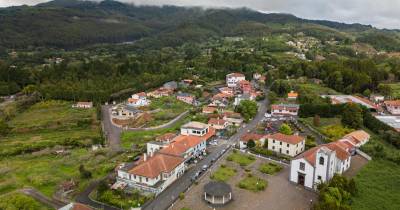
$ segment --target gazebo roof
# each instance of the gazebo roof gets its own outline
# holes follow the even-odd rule
[[[204,192],[208,194],[208,195],[215,196],[223,196],[228,194],[231,192],[232,192],[231,186],[223,182],[217,182],[214,181],[210,182],[204,186]]]

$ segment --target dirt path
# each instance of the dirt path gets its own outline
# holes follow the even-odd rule
[[[40,192],[33,188],[24,188],[19,191],[26,195],[30,196],[42,203],[48,206],[53,208],[58,209],[68,204],[52,198],[50,198],[44,195]]]

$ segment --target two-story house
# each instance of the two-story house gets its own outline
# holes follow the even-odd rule
[[[274,104],[272,105],[271,106],[271,114],[275,116],[279,115],[292,116],[297,116],[298,114],[299,109],[299,105],[295,104]]]
[[[297,135],[287,135],[280,133],[276,133],[271,135],[267,135],[268,143],[268,150],[270,150],[278,153],[281,154],[293,157],[296,156],[301,153],[305,150],[305,138],[301,136]]]
[[[240,73],[233,73],[226,75],[226,82],[227,86],[232,88],[236,88],[238,83],[241,81],[245,80],[245,75],[244,75]]]
[[[393,100],[391,101],[384,101],[384,104],[388,112],[394,115],[400,115],[400,100]]]
[[[140,92],[142,93],[137,93],[132,95],[132,97],[128,99],[128,105],[135,107],[147,106],[151,103],[150,102],[147,98],[147,96],[145,92]]]

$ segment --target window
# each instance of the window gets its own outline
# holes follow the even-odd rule
[[[289,150],[286,150],[286,154],[289,154]]]
[[[282,142],[280,142],[280,145],[282,145]]]
[[[273,143],[275,143],[275,140],[273,140]]]
[[[317,177],[318,180],[322,180],[322,177],[320,176]]]
[[[299,169],[304,171],[305,169],[305,163],[301,162],[300,161]]]
[[[273,151],[275,148],[275,146],[272,146]]]
[[[322,157],[319,158],[319,163],[320,165],[324,165],[324,158]]]
[[[287,147],[289,147],[289,144],[287,144]]]
[[[147,183],[149,181],[147,177],[146,180]]]

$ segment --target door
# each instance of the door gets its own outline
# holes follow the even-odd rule
[[[304,186],[305,182],[305,174],[299,173],[298,174],[298,184]]]

